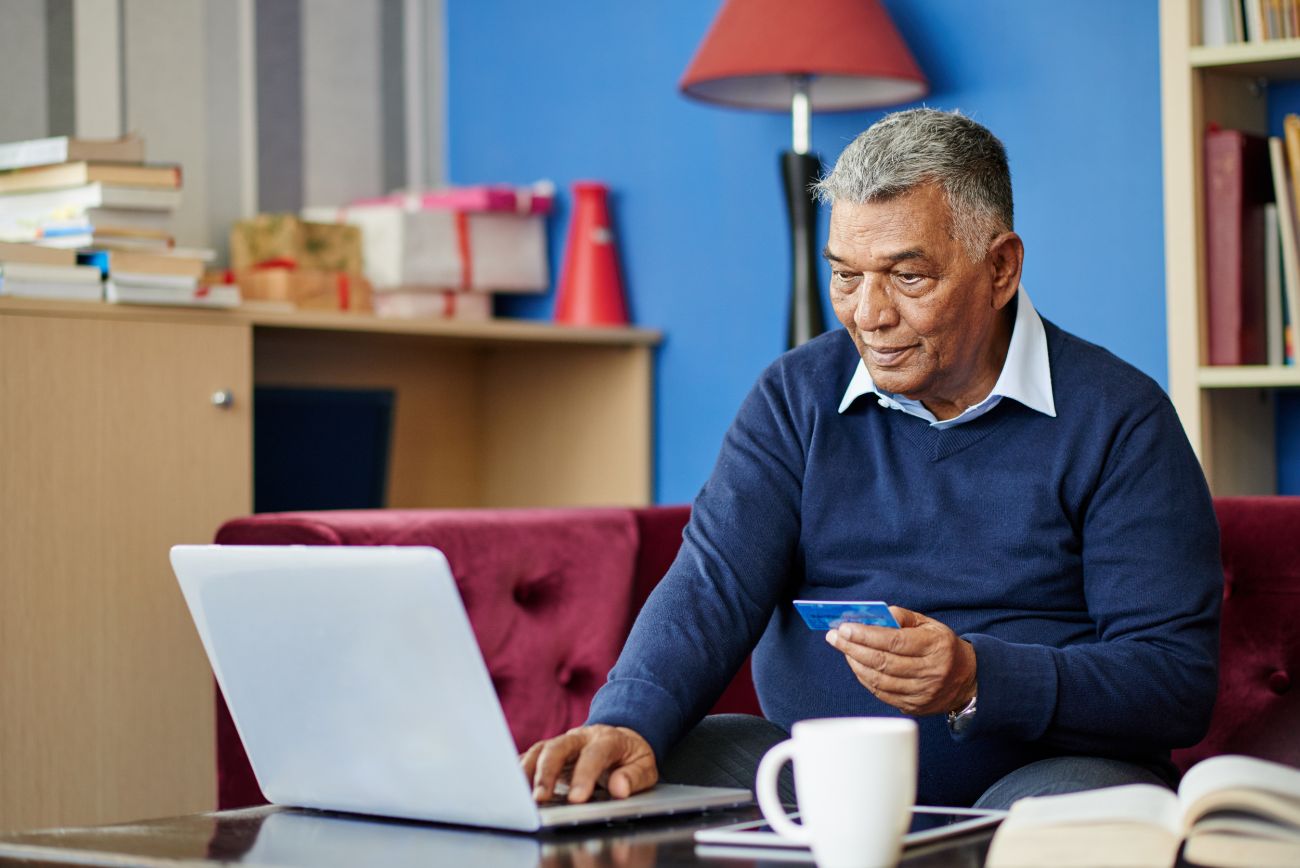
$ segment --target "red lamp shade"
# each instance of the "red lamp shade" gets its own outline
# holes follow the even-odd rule
[[[910,102],[928,93],[928,83],[879,0],[726,0],[680,83],[682,92],[698,99],[737,107],[790,111],[794,76],[810,76],[810,106],[815,112],[857,109]]]

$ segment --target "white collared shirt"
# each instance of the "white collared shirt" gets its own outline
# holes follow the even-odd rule
[[[867,394],[876,394],[880,406],[901,411],[925,420],[938,431],[971,421],[993,409],[1003,397],[1014,399],[1028,408],[1052,417],[1056,416],[1053,397],[1046,335],[1041,319],[1033,307],[1022,285],[1017,292],[1017,310],[1006,358],[998,378],[989,394],[982,400],[951,419],[940,421],[919,401],[877,389],[864,361],[860,360],[838,409],[843,414],[857,398]]]

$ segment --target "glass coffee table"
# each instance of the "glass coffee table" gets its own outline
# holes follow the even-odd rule
[[[362,865],[395,868],[437,865],[470,868],[616,868],[649,868],[653,866],[746,866],[812,863],[808,854],[758,850],[716,858],[698,851],[692,835],[697,829],[734,823],[759,817],[755,808],[574,828],[537,836],[270,806],[96,827],[58,829],[0,835],[0,863],[114,866],[162,866],[223,864],[325,868]],[[912,868],[948,866],[981,867],[993,832],[987,830],[907,851],[901,864]]]

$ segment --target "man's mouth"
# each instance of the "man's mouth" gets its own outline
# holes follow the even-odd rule
[[[886,367],[894,366],[900,363],[909,352],[914,349],[915,345],[908,345],[896,347],[876,347],[868,346],[867,350],[871,361],[875,364]]]

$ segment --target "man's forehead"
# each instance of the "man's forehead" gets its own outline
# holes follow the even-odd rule
[[[881,258],[891,260],[941,254],[951,238],[946,202],[941,210],[933,209],[933,202],[905,196],[879,202],[861,203],[835,203],[832,208],[826,253],[829,258],[844,261],[863,258]]]
[[[837,221],[832,219],[825,250],[826,259],[844,262],[856,262],[872,260],[896,261],[931,256],[935,243],[933,225],[928,229],[904,219],[865,221]]]

